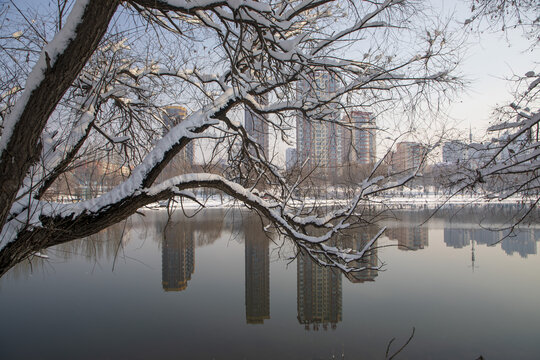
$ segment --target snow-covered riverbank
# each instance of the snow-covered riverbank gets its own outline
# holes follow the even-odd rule
[[[483,197],[476,197],[465,195],[458,195],[450,197],[442,195],[417,195],[413,196],[399,195],[370,197],[368,201],[363,202],[362,205],[376,208],[381,207],[385,207],[402,209],[451,207],[456,206],[520,206],[526,204],[533,204],[535,199],[529,199],[521,197],[511,197],[503,199],[494,198],[490,199]],[[199,201],[207,208],[219,208],[242,207],[242,204],[228,197],[212,196]],[[344,199],[316,199],[308,198],[303,201],[303,205],[310,206],[316,205],[323,206],[347,205],[348,200]],[[200,204],[188,199],[184,199],[181,201],[175,201],[173,205],[175,207],[183,206],[184,208],[193,209],[199,208]],[[167,207],[167,201],[151,204],[147,208],[154,209]],[[300,206],[300,202],[289,204],[292,206]]]

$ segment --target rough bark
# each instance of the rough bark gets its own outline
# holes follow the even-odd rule
[[[9,243],[0,250],[0,277],[15,265],[41,250],[46,248],[94,234],[133,215],[137,210],[146,205],[162,200],[170,198],[175,195],[177,191],[200,187],[211,188],[222,191],[255,208],[267,217],[272,218],[270,211],[259,204],[254,203],[244,196],[237,193],[223,182],[218,180],[195,180],[186,182],[173,187],[167,188],[157,194],[149,195],[142,193],[123,199],[117,203],[113,204],[94,213],[84,213],[72,218],[41,218],[42,227],[29,228],[20,232],[15,240]]]
[[[50,116],[61,99],[73,82],[99,44],[119,3],[119,0],[102,0],[98,1],[90,1],[83,14],[82,20],[76,29],[76,35],[69,43],[65,51],[59,55],[54,64],[48,68],[42,81],[32,92],[24,109],[13,129],[13,133],[0,157],[0,226],[4,225],[14,199],[29,169],[38,158],[40,151],[40,136]]]

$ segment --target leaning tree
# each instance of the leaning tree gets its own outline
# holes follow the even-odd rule
[[[353,109],[405,108],[458,81],[450,74],[456,65],[455,54],[445,31],[423,25],[421,3],[402,0],[366,1],[297,0],[200,0],[78,0],[74,3],[58,0],[55,17],[35,19],[13,3],[2,11],[1,68],[0,211],[0,274],[44,248],[91,235],[130,216],[148,204],[175,197],[197,199],[192,190],[208,188],[228,194],[263,216],[321,264],[356,272],[363,267],[348,266],[368,252],[382,231],[358,251],[343,250],[327,241],[346,228],[363,221],[361,205],[370,195],[411,180],[415,170],[397,180],[375,175],[381,160],[364,179],[359,179],[353,195],[343,207],[318,210],[303,200],[301,183],[310,175],[285,176],[270,154],[249,133],[237,114],[246,108],[265,122],[275,138],[290,144],[298,116],[314,126],[325,124],[354,128],[342,115]],[[94,160],[115,157],[127,171],[116,186],[91,198],[66,204],[47,194],[76,167]],[[187,168],[178,175],[166,178],[164,170],[176,155],[196,140],[212,146],[205,154],[225,153],[228,164],[221,173],[204,166],[195,172]],[[187,118],[163,132],[163,108],[176,103],[191,108]],[[334,82],[329,92],[323,79]]]

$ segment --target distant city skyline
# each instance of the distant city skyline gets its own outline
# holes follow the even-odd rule
[[[376,121],[373,112],[354,110],[344,113],[334,104],[330,104],[331,113],[327,119],[308,119],[306,115],[298,112],[296,116],[296,147],[293,154],[292,150],[286,149],[286,166],[290,166],[293,158],[300,164],[305,165],[309,168],[319,167],[329,169],[335,169],[345,165],[362,165],[376,162]],[[313,78],[300,80],[297,84],[296,96],[298,101],[307,101],[311,98],[325,99],[333,97],[338,87],[337,77],[331,74],[321,72],[313,74]],[[347,107],[355,105],[346,103]]]
[[[458,68],[458,73],[467,83],[464,90],[452,96],[451,101],[443,106],[439,119],[433,119],[442,123],[448,123],[448,127],[457,131],[450,133],[462,140],[469,137],[470,130],[474,141],[480,141],[493,118],[492,113],[496,106],[508,104],[512,101],[511,83],[506,79],[514,74],[522,75],[531,70],[538,72],[538,64],[533,63],[535,58],[540,58],[538,48],[533,52],[528,52],[531,43],[523,37],[520,29],[509,29],[505,32],[485,29],[480,33],[471,32],[465,41],[464,58]],[[432,5],[441,15],[442,19],[453,14],[450,29],[454,31],[465,28],[463,24],[470,16],[470,8],[466,2],[445,2],[441,0],[431,0]],[[286,145],[276,138],[270,130],[262,142],[265,148],[273,149],[278,156],[277,160],[285,169],[286,165]],[[377,140],[376,153],[378,160],[387,152],[382,133]],[[384,113],[376,119],[381,125],[390,121]],[[297,135],[292,137],[295,144],[298,140]],[[267,147],[265,141],[270,142]]]
[[[498,105],[503,105],[511,102],[511,85],[506,79],[514,74],[522,75],[531,70],[539,72],[538,60],[540,56],[538,47],[531,51],[531,41],[524,38],[522,29],[507,28],[504,32],[499,28],[489,30],[485,25],[481,26],[481,32],[470,32],[465,29],[464,22],[471,17],[470,1],[453,1],[431,0],[426,2],[426,6],[432,6],[437,17],[434,21],[444,22],[449,18],[447,29],[463,34],[469,33],[468,38],[464,40],[464,52],[462,61],[457,70],[459,76],[468,81],[466,88],[453,96],[451,102],[442,107],[444,111],[450,119],[450,127],[463,131],[471,128],[473,132],[474,142],[479,140],[492,119],[492,110]],[[45,3],[35,0],[18,0],[17,5],[22,9],[29,8],[36,12],[45,14],[50,11]],[[274,149],[281,158],[276,160],[285,168],[285,151],[286,145],[278,142]],[[201,163],[203,158],[201,147],[197,146],[195,158],[195,163]],[[378,143],[378,159],[386,152],[385,145],[381,145],[379,138]],[[387,120],[385,116],[376,115],[380,124]],[[275,140],[274,134],[270,133],[270,142]],[[274,148],[274,144],[270,143],[270,148]],[[244,116],[239,116],[240,121]]]

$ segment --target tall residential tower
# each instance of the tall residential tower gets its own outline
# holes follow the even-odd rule
[[[299,164],[305,164],[311,168],[317,167],[328,168],[334,168],[341,164],[342,154],[342,128],[336,124],[339,119],[339,111],[336,104],[330,103],[326,109],[326,115],[324,119],[308,119],[303,113],[297,113],[296,120],[297,159]],[[299,81],[297,85],[297,98],[303,101],[307,107],[314,102],[328,100],[336,93],[337,81],[335,77],[328,73],[316,72],[311,79],[304,79]]]
[[[168,106],[164,108],[165,112],[162,116],[163,122],[163,134],[167,133],[171,128],[177,125],[181,122],[187,118],[187,109],[182,106],[175,105],[173,106]],[[193,166],[194,160],[194,150],[193,141],[190,141],[179,153],[176,158],[182,162],[186,165]]]
[[[375,118],[372,112],[358,111],[352,111],[345,117],[344,122],[350,127],[343,130],[343,164],[354,164],[359,165],[376,163],[376,138],[375,134],[376,130]]]
[[[254,139],[256,143],[260,145],[266,157],[270,157],[269,136],[269,126],[267,120],[268,115],[261,115],[257,114],[247,106],[245,108],[245,128],[248,135]],[[261,105],[268,105],[268,96],[261,96],[257,98]]]

